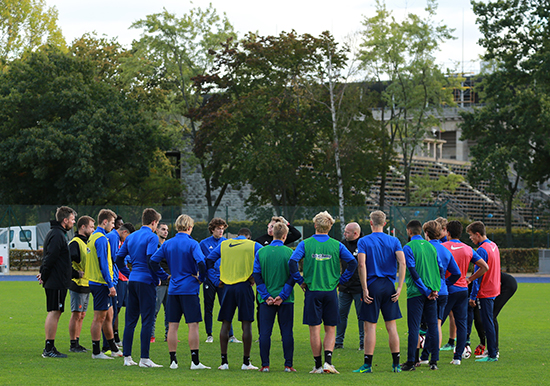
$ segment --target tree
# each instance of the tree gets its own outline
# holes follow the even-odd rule
[[[239,42],[229,41],[216,55],[216,65],[213,72],[202,77],[197,77],[195,83],[200,93],[209,96],[204,105],[191,112],[193,118],[201,121],[201,127],[198,133],[197,149],[206,151],[211,159],[222,163],[214,173],[225,172],[225,178],[238,183],[249,182],[255,190],[248,203],[253,206],[269,203],[280,213],[292,220],[295,208],[313,191],[311,184],[324,177],[314,170],[313,160],[320,155],[314,151],[319,132],[319,108],[311,104],[303,84],[303,75],[315,65],[313,54],[316,40],[307,34],[299,38],[294,32],[288,33],[283,32],[278,36],[261,37],[251,33]]]
[[[526,187],[532,189],[550,176],[549,104],[548,97],[550,90],[549,71],[550,47],[548,19],[550,12],[546,1],[513,1],[506,0],[497,2],[472,2],[482,36],[479,43],[487,49],[484,59],[495,64],[496,71],[483,75],[481,98],[484,106],[475,109],[473,113],[464,113],[463,136],[469,139],[474,139],[478,142],[471,150],[473,168],[467,177],[474,183],[483,180],[490,182],[487,189],[501,199],[504,204],[508,246],[512,246],[511,224],[514,198],[520,190],[520,179],[524,180]]]
[[[204,74],[212,65],[213,57],[209,54],[210,50],[218,49],[221,43],[236,36],[226,16],[220,17],[210,3],[207,9],[195,8],[179,18],[165,9],[160,13],[149,15],[133,24],[132,28],[143,29],[142,38],[134,43],[132,50],[136,59],[128,62],[126,67],[131,73],[144,75],[144,81],[167,92],[167,97],[164,112],[173,124],[178,125],[183,137],[187,138],[194,150],[197,139],[198,124],[193,118],[186,122],[183,118],[190,110],[200,105],[203,96],[193,91],[191,78]],[[211,172],[212,166],[208,162],[216,162],[202,153],[194,153],[196,159],[189,162],[198,164],[205,183],[206,197],[209,213],[209,220],[213,217],[228,185],[226,184],[218,185],[219,179]],[[216,197],[214,192],[217,188],[221,188]]]
[[[0,76],[0,177],[1,185],[0,196],[3,202],[14,204],[54,204],[63,203],[86,204],[128,204],[124,197],[140,197],[148,179],[159,149],[164,148],[166,139],[158,128],[151,114],[133,97],[99,77],[96,61],[62,52],[55,47],[46,47],[12,62],[8,71]],[[153,202],[158,204],[165,196],[157,196]]]
[[[410,179],[412,158],[420,146],[427,130],[440,124],[434,113],[444,104],[453,105],[452,88],[458,85],[456,79],[445,77],[442,71],[435,62],[434,54],[438,48],[439,43],[452,38],[451,31],[444,25],[438,25],[432,19],[436,13],[437,6],[434,0],[428,0],[426,10],[428,17],[424,19],[409,13],[403,22],[397,22],[381,1],[377,1],[377,15],[364,20],[364,27],[361,59],[372,80],[381,85],[379,104],[382,141],[381,150],[381,170],[380,207],[384,206],[386,174],[394,156],[393,150],[396,142],[403,157],[405,184],[405,196],[407,205],[410,201]]]
[[[55,7],[46,7],[46,0],[2,0],[0,10],[0,69],[2,69],[9,61],[19,57],[26,51],[31,51],[45,44],[54,45],[62,48],[65,47],[65,42],[60,29],[57,25],[58,14]]]
[[[370,111],[363,101],[362,89],[353,83],[353,78],[357,75],[356,56],[351,50],[352,44],[347,44],[340,48],[329,32],[323,32],[317,40],[317,49],[315,54],[317,65],[314,71],[309,75],[309,81],[304,84],[310,91],[312,99],[326,108],[330,114],[330,132],[328,140],[327,152],[333,155],[333,162],[327,163],[334,167],[333,172],[326,170],[331,175],[335,175],[335,183],[337,187],[337,197],[340,225],[342,235],[346,224],[345,213],[346,195],[357,194],[363,197],[362,202],[356,203],[361,206],[365,203],[364,194],[369,186],[361,183],[364,177],[371,180],[375,178],[374,173],[366,171],[360,166],[361,172],[355,174],[355,169],[352,165],[361,164],[362,155],[372,152],[375,143],[372,128]],[[377,168],[372,157],[369,157],[370,171],[375,171]],[[346,149],[342,146],[352,132],[353,140],[345,145],[353,145]],[[342,159],[344,155],[349,156],[347,160]],[[344,175],[344,169],[351,173]],[[343,163],[351,167],[343,168]],[[353,57],[348,60],[349,53]],[[367,137],[370,141],[364,142]]]
[[[439,194],[446,191],[447,192],[453,193],[460,184],[464,181],[464,177],[460,175],[452,173],[446,176],[440,175],[437,180],[432,179],[430,176],[428,167],[426,167],[422,175],[414,176],[411,178],[412,182],[417,189],[411,193],[411,203],[414,205],[431,204],[434,199],[433,194]]]

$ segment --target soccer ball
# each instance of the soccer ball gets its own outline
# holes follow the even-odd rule
[[[466,345],[463,352],[462,357],[464,359],[468,359],[471,357],[472,353],[471,347],[468,345]],[[456,345],[454,349],[453,348],[453,353],[457,352],[456,351]]]

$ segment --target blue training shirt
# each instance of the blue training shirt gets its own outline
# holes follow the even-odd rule
[[[216,238],[213,236],[211,236],[201,241],[199,245],[200,245],[201,250],[205,258],[207,258],[212,251],[223,241],[228,240],[224,237]]]
[[[179,232],[175,237],[164,242],[161,247],[151,258],[152,262],[158,263],[165,258],[169,268],[170,268],[171,276],[168,292],[169,295],[199,295],[200,283],[204,281],[205,271],[205,259],[198,242],[185,233]],[[196,277],[199,273],[198,281]]]
[[[120,238],[118,231],[114,229],[105,236],[108,238],[111,251],[111,256],[113,264],[113,282],[115,286],[118,284],[119,272],[118,266],[116,264],[116,254],[119,250]]]
[[[103,237],[99,237],[94,244],[96,249],[98,260],[100,270],[108,288],[114,287],[113,279],[109,271],[108,262],[108,255],[109,243],[108,239]],[[106,232],[104,228],[98,226],[98,228],[92,233],[101,233],[106,236]],[[94,285],[104,285],[106,284],[89,281],[89,284]]]
[[[149,258],[157,251],[158,243],[158,237],[148,226],[142,226],[139,230],[129,235],[116,255],[119,268],[124,265],[124,259],[128,254],[130,257],[129,261],[132,265],[132,270],[129,277],[129,281],[135,281],[153,285],[159,285],[159,278],[165,280],[168,278],[168,274],[162,269],[154,273],[149,266]]]
[[[366,254],[367,285],[370,285],[376,278],[387,278],[395,283],[396,279],[398,262],[397,264],[396,252],[403,251],[399,239],[381,232],[375,232],[363,237],[359,241],[357,246],[358,252]]]

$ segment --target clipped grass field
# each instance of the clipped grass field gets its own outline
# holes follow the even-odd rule
[[[162,368],[123,367],[122,357],[111,360],[91,360],[91,353],[77,354],[69,352],[68,324],[70,313],[66,311],[61,317],[55,346],[70,357],[64,359],[41,358],[44,345],[45,295],[43,289],[35,282],[0,282],[0,385],[14,384],[65,385],[111,384],[116,385],[196,384],[209,385],[333,385],[337,384],[412,385],[447,385],[468,384],[503,385],[550,384],[550,372],[548,356],[550,333],[550,284],[519,284],[517,293],[507,304],[499,316],[500,332],[500,360],[496,363],[475,363],[473,358],[463,361],[461,366],[451,366],[452,352],[441,352],[438,372],[422,367],[413,372],[396,374],[391,372],[391,361],[384,324],[381,318],[378,325],[377,344],[374,357],[372,374],[351,373],[363,364],[363,354],[358,349],[357,321],[352,307],[343,350],[334,351],[333,363],[341,375],[308,374],[313,365],[307,326],[302,325],[303,295],[296,287],[294,367],[299,371],[291,374],[282,372],[284,365],[280,336],[277,326],[273,333],[271,356],[271,373],[239,370],[242,360],[242,344],[229,344],[229,371],[220,371],[216,369],[220,362],[219,334],[220,323],[214,322],[214,344],[204,343],[206,336],[202,322],[200,328],[201,337],[200,356],[201,362],[214,369],[198,371],[188,370],[191,361],[187,340],[187,329],[185,323],[180,324],[178,352],[179,370],[170,370],[167,344],[162,342],[163,320],[162,309],[157,320],[157,335],[162,338],[151,346],[151,360],[166,366]],[[407,338],[405,293],[399,302],[404,316],[397,324],[401,342],[401,362],[405,362]],[[85,320],[80,340],[82,345],[91,349],[90,327],[93,311],[90,310]],[[252,343],[251,363],[261,366],[258,343]],[[134,338],[133,359],[139,358],[139,323]],[[240,338],[240,323],[234,322],[236,336]],[[474,348],[479,343],[474,329],[472,344]],[[448,338],[448,328],[445,324],[443,332],[444,343]],[[253,339],[257,340],[257,326],[253,323]],[[69,295],[65,306],[70,308]]]

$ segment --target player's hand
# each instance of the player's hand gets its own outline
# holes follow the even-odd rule
[[[199,278],[199,277],[198,273],[197,275],[192,275],[192,277],[193,277],[200,283],[198,284],[202,284],[202,283]]]
[[[83,278],[84,276],[84,272],[82,271],[78,271],[79,277],[79,278]]]
[[[471,277],[467,277],[469,278],[466,278],[467,285],[471,284],[472,282]]]
[[[307,286],[305,282],[304,282],[299,286],[302,288],[303,292],[306,292],[307,288]]]
[[[269,306],[273,305],[274,301],[274,300],[271,296],[266,300],[266,304]]]
[[[37,280],[40,285],[43,285],[44,283],[41,276],[41,273],[40,273],[36,275]]]
[[[255,283],[255,281],[252,275],[251,275],[248,280],[249,281],[251,286],[253,286]]]
[[[399,288],[395,291],[397,292],[393,294],[391,298],[392,302],[397,302],[399,298],[401,292],[401,288]]]
[[[272,303],[276,306],[280,306],[282,304],[283,300],[280,296],[278,296],[274,299],[274,303]]]
[[[223,288],[224,286],[224,284],[221,280],[218,285],[219,288]]]
[[[472,307],[476,307],[476,301],[471,299],[469,299],[469,306]]]
[[[438,291],[433,291],[433,289],[428,297],[429,300],[434,300],[438,298]]]
[[[114,287],[110,287],[112,288],[109,288],[109,297],[115,297],[117,296],[116,289]]]
[[[364,289],[363,292],[363,302],[368,303],[366,304],[371,304],[373,302],[373,298],[369,295],[369,293],[368,289]]]
[[[282,216],[280,216],[280,217],[285,224],[286,225],[288,226],[290,223]]]

